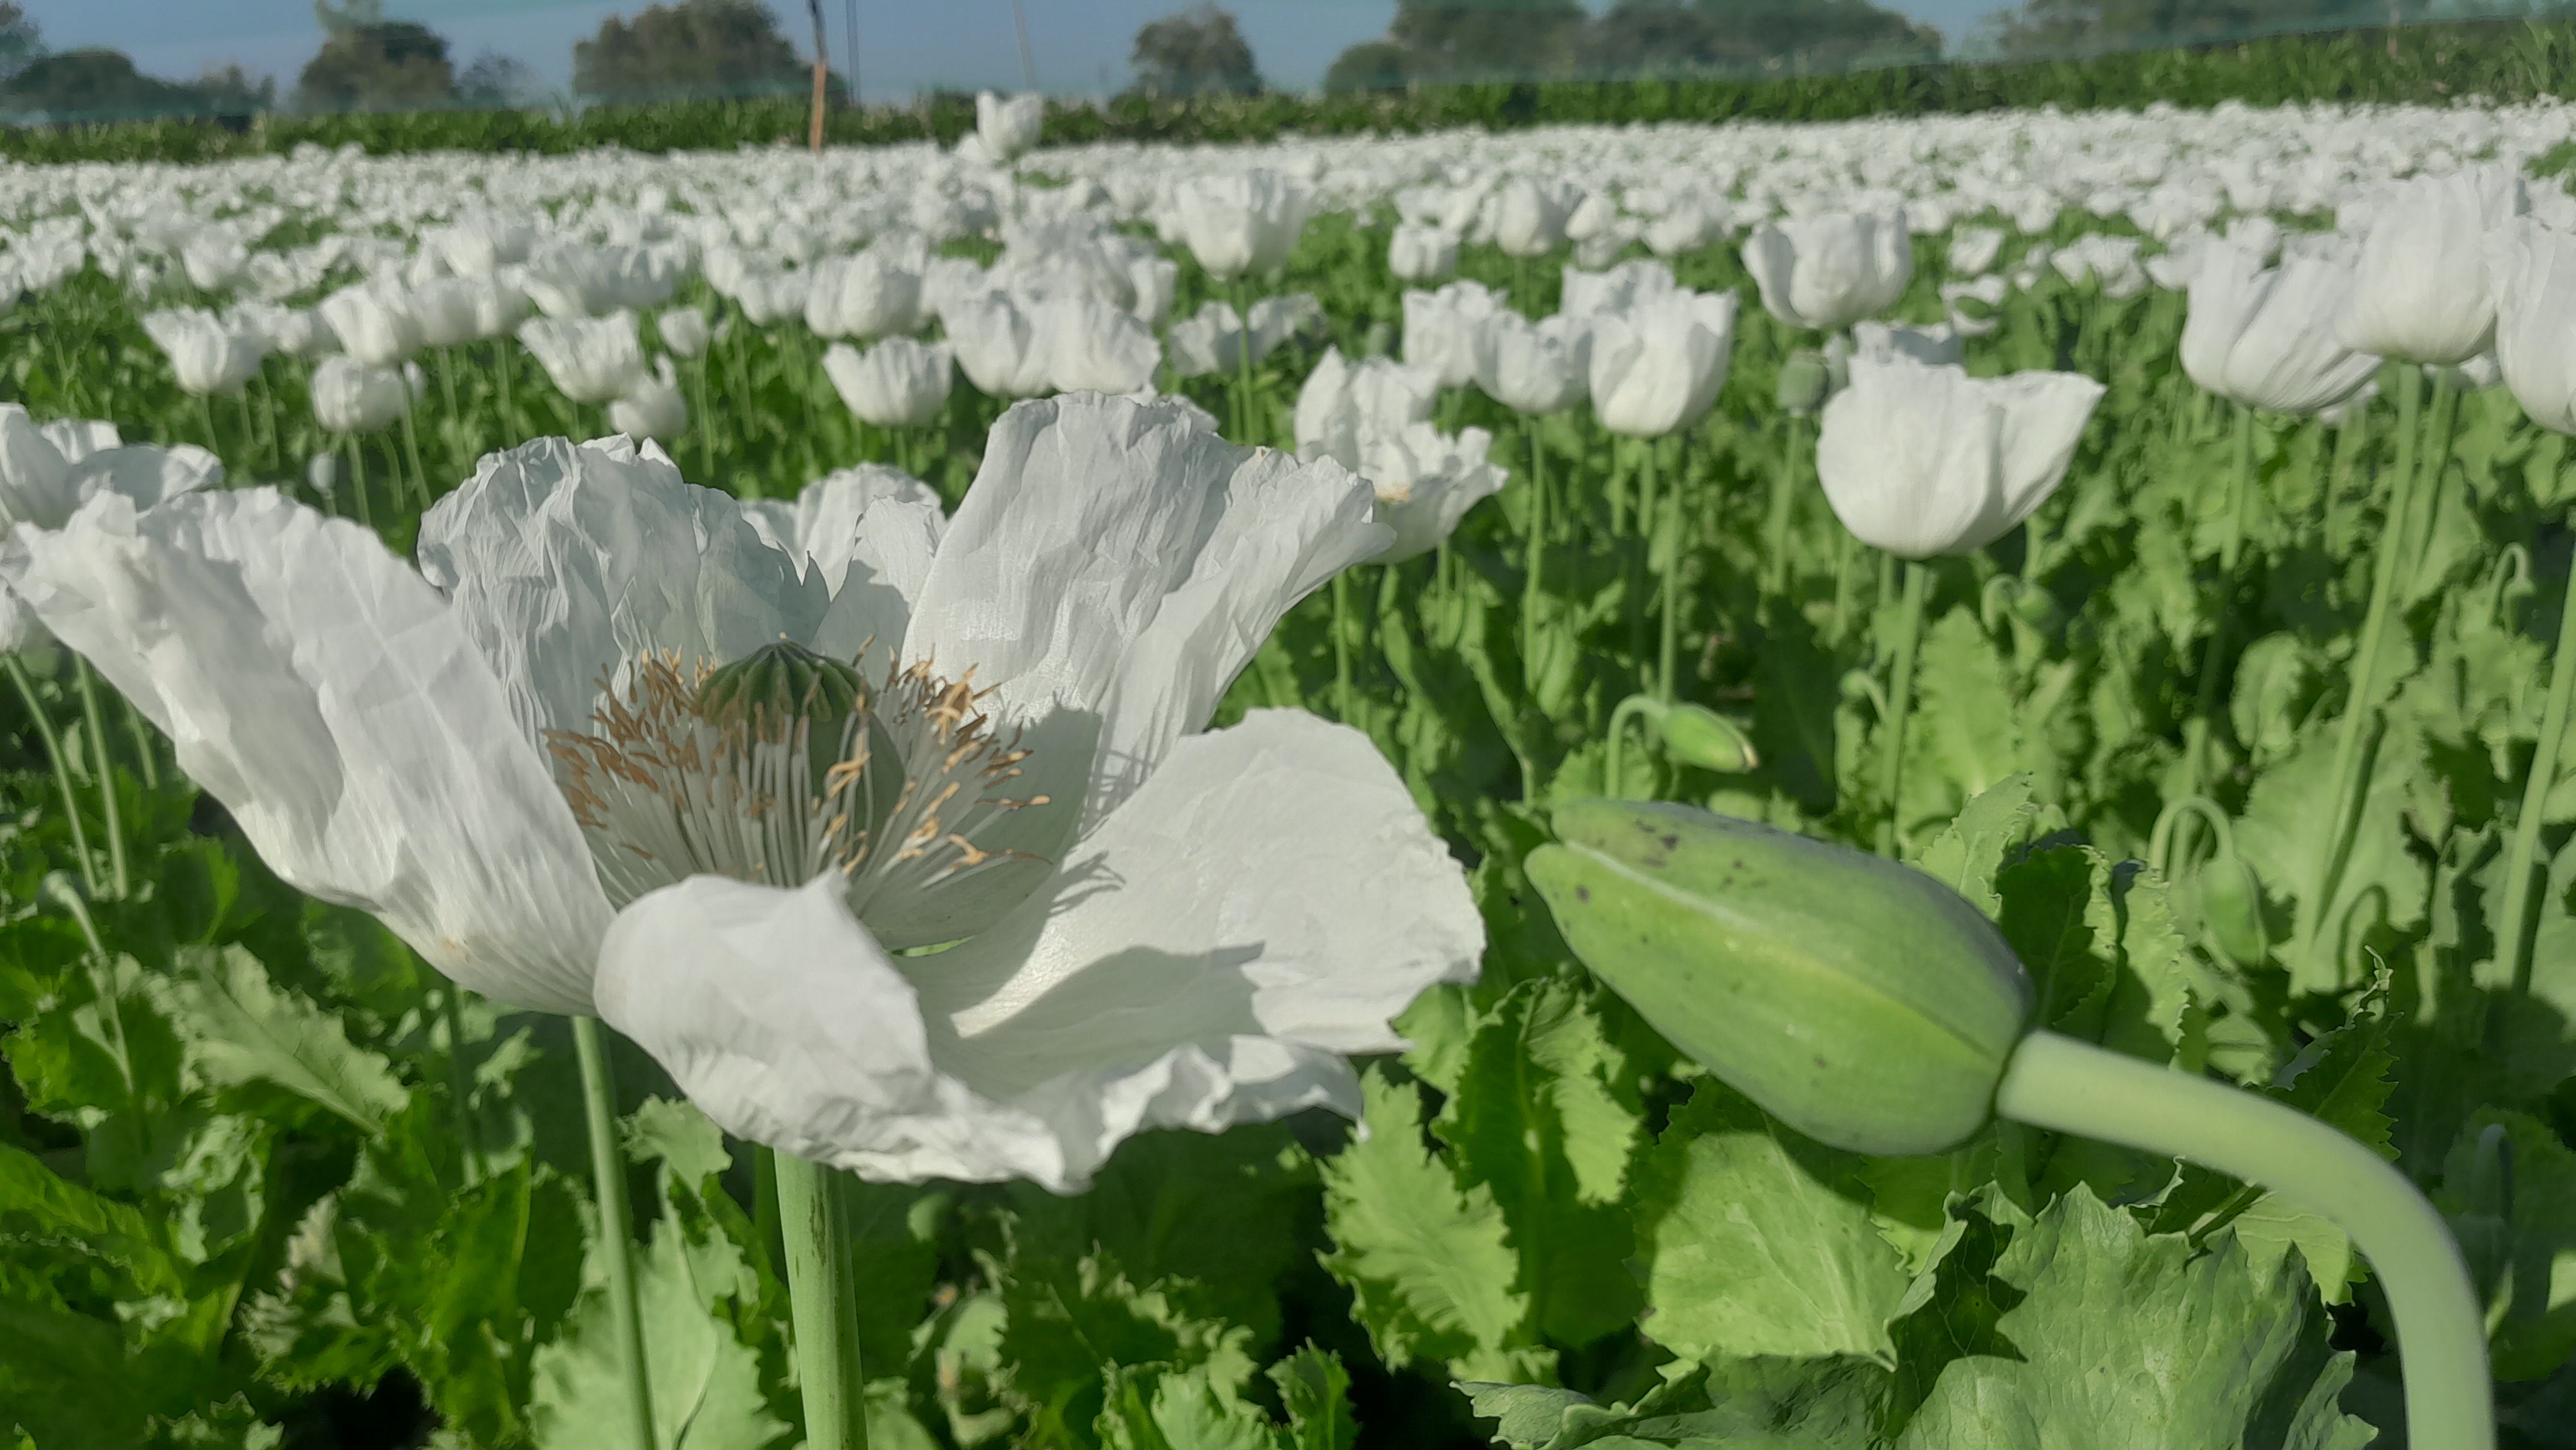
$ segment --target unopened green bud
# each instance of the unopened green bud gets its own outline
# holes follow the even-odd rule
[[[856,667],[822,655],[792,641],[781,640],[712,672],[700,685],[697,703],[700,714],[709,719],[757,716],[776,722],[805,717],[820,720],[843,720],[855,712],[864,692]]]
[[[1758,756],[1745,731],[1737,723],[1700,705],[1685,703],[1666,706],[1655,724],[1668,758],[1677,763],[1722,773],[1739,774],[1753,770],[1759,763]]]
[[[2250,969],[2264,964],[2271,944],[2263,918],[2263,889],[2258,875],[2248,863],[2229,854],[2205,862],[2193,875],[2192,893],[2197,912],[2213,943],[2236,964]]]
[[[1831,379],[1826,360],[1821,354],[1808,350],[1795,351],[1783,364],[1778,375],[1776,397],[1780,407],[1795,416],[1807,416],[1821,407],[1831,392]]]
[[[2052,593],[2046,589],[2026,585],[2015,592],[2011,602],[2011,610],[2023,623],[2044,634],[2053,633],[2064,617],[2062,608]]]
[[[1746,821],[1663,802],[1577,801],[1555,812],[1559,843],[1532,852],[1526,868],[1577,956],[1678,1048],[1790,1126],[1829,1145],[1876,1155],[1917,1155],[1946,1150],[1974,1134],[1991,1118],[1995,1088],[2025,1028],[2033,996],[2026,973],[1991,921],[1935,878],[1894,862]]]

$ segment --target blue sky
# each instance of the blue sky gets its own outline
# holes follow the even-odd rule
[[[322,37],[307,0],[22,0],[54,50],[101,44],[126,51],[146,71],[180,79],[229,60],[277,77],[285,89]],[[935,86],[1017,88],[1021,71],[1009,0],[855,0],[862,97],[895,98]],[[528,62],[553,85],[568,82],[572,44],[595,31],[603,16],[642,9],[643,0],[387,0],[388,14],[429,24],[447,36],[460,65],[487,47]],[[1190,0],[1023,0],[1040,87],[1059,93],[1095,93],[1123,86],[1132,37],[1142,23],[1186,7]],[[1229,0],[1266,77],[1287,88],[1313,87],[1341,48],[1384,31],[1394,0]],[[2003,0],[1894,0],[1894,6],[1959,35]],[[848,0],[822,0],[834,65],[843,64]],[[800,0],[768,0],[803,50],[810,27]]]

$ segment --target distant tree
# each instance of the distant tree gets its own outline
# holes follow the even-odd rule
[[[810,84],[810,69],[780,30],[776,15],[757,0],[683,0],[675,5],[652,4],[630,21],[613,15],[604,20],[595,36],[575,45],[573,88],[578,94],[615,99],[642,99],[683,94],[740,94],[791,91]]]
[[[0,111],[21,116],[38,114],[57,119],[97,117],[102,118],[193,113],[199,109],[190,93],[167,82],[139,73],[129,57],[108,48],[85,48],[40,56],[0,85]]]
[[[1994,50],[2007,57],[2059,56],[2224,41],[2289,30],[2350,26],[2367,27],[2429,19],[2541,13],[2564,8],[2563,0],[2025,0],[2020,9],[1991,15],[1985,24]]]
[[[15,0],[0,0],[0,83],[5,81],[45,54],[39,26]]]
[[[424,26],[409,22],[381,22],[334,30],[299,75],[296,104],[303,110],[330,112],[427,108],[453,103],[456,91],[446,40]]]
[[[265,75],[254,76],[238,62],[229,62],[219,66],[210,63],[203,68],[197,81],[181,88],[196,95],[206,114],[217,116],[249,116],[276,109],[276,81]]]
[[[459,104],[478,109],[503,109],[530,105],[544,97],[544,85],[533,67],[515,58],[487,49],[478,54],[456,80]]]
[[[1587,56],[1594,71],[1611,74],[1673,73],[1706,70],[1734,72],[1785,67],[1802,71],[1839,71],[1859,65],[1935,60],[1943,50],[1939,31],[1865,0],[1622,0],[1593,24]]]
[[[1131,61],[1137,90],[1168,95],[1215,93],[1249,94],[1263,89],[1254,59],[1231,14],[1212,3],[1203,3],[1189,10],[1146,24],[1136,35]]]
[[[1332,93],[1367,91],[1401,90],[1408,84],[1407,55],[1404,47],[1392,41],[1383,39],[1356,44],[1345,49],[1329,67],[1324,80],[1324,90]]]
[[[1390,25],[1387,38],[1404,50],[1406,80],[1440,82],[1530,78],[1567,70],[1576,57],[1589,15],[1576,0],[1398,0],[1397,12]]]

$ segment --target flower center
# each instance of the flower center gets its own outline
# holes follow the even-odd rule
[[[634,661],[623,687],[608,682],[589,730],[546,732],[558,782],[590,847],[604,889],[615,907],[692,875],[709,873],[793,889],[831,870],[846,879],[851,910],[865,921],[870,904],[949,883],[1026,852],[978,845],[978,838],[1012,810],[1048,803],[1044,795],[1016,799],[999,793],[1029,754],[998,734],[967,680],[943,681],[922,661],[869,685],[853,667],[782,640],[728,666],[684,668],[674,655]]]

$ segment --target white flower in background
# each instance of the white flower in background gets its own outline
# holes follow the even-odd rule
[[[1394,276],[1403,281],[1431,281],[1447,276],[1456,269],[1460,238],[1454,233],[1437,227],[1401,222],[1392,229],[1388,254],[1389,269]]]
[[[2267,266],[2279,252],[2285,239],[2284,232],[2277,222],[2265,216],[2240,216],[2230,221],[2222,234],[2228,243],[2254,256]]]
[[[662,345],[671,353],[682,358],[696,358],[704,353],[710,340],[710,327],[704,310],[695,306],[669,308],[655,317],[656,331]]]
[[[1208,274],[1222,280],[1249,274],[1266,274],[1280,268],[1294,248],[1315,205],[1315,194],[1303,181],[1274,171],[1257,168],[1242,172],[1193,176],[1176,188],[1173,198],[1185,243]]]
[[[1460,387],[1474,381],[1480,334],[1490,318],[1504,307],[1503,296],[1475,282],[1460,280],[1430,292],[1408,291],[1402,295],[1403,323],[1402,355],[1407,364],[1436,371],[1443,387]]]
[[[1034,317],[1048,358],[1047,368],[1053,391],[1127,394],[1150,388],[1163,350],[1143,321],[1107,299],[1067,295],[1044,302],[1037,306]]]
[[[1480,334],[1475,381],[1486,394],[1523,416],[1542,416],[1567,409],[1586,397],[1589,382],[1590,318],[1560,314],[1532,323],[1515,311],[1496,311]]]
[[[1495,195],[1493,225],[1496,245],[1507,255],[1521,258],[1542,256],[1566,242],[1568,224],[1582,195],[1570,182],[1517,175],[1505,182]]]
[[[8,548],[7,530],[60,528],[88,500],[105,491],[121,494],[137,509],[148,509],[181,494],[222,483],[224,466],[210,452],[189,444],[166,448],[124,445],[113,422],[64,419],[38,426],[20,404],[0,404],[0,551]],[[0,654],[22,654],[49,648],[53,636],[7,583],[0,583]]]
[[[2006,236],[2000,229],[1977,226],[1959,228],[1952,232],[1947,257],[1949,272],[1962,277],[1976,277],[1990,272],[1998,261]]]
[[[881,427],[917,427],[939,418],[953,385],[952,353],[946,344],[924,344],[909,338],[887,338],[862,353],[844,344],[832,344],[822,357],[826,374],[847,407],[862,422]]]
[[[1454,436],[1442,434],[1428,422],[1417,422],[1396,431],[1370,434],[1362,439],[1363,473],[1376,493],[1376,519],[1395,528],[1395,540],[1370,562],[1389,564],[1402,563],[1434,549],[1454,532],[1469,507],[1500,490],[1508,475],[1485,459],[1492,439],[1484,430],[1471,427]]]
[[[999,164],[1007,164],[1037,146],[1043,129],[1045,99],[1037,93],[1019,94],[1006,99],[991,92],[980,92],[976,99],[977,127],[975,134],[985,156]]]
[[[288,309],[279,314],[267,329],[278,351],[309,361],[319,359],[341,351],[337,331],[315,309]]]
[[[424,345],[420,319],[411,311],[406,297],[371,284],[359,284],[337,290],[322,300],[318,310],[339,340],[341,350],[356,361],[378,368],[406,361]]]
[[[1627,312],[1673,295],[1678,289],[1670,268],[1660,261],[1637,259],[1603,271],[1588,271],[1572,266],[1563,269],[1559,313],[1574,317]]]
[[[1788,325],[1833,331],[1887,308],[1902,296],[1912,276],[1913,258],[1909,234],[1901,211],[1860,214],[1825,212],[1762,226],[1745,242],[1742,260],[1756,282],[1765,309]]]
[[[1371,436],[1401,433],[1411,425],[1429,420],[1435,408],[1439,383],[1436,373],[1383,358],[1369,358],[1353,364],[1334,347],[1328,348],[1301,387],[1293,413],[1293,430],[1300,458],[1330,457],[1355,470],[1363,465],[1364,441]]]
[[[525,262],[535,242],[535,231],[524,223],[489,215],[467,217],[424,236],[424,242],[434,242],[451,270],[459,276],[489,277],[500,268]]]
[[[1660,257],[1676,257],[1700,250],[1725,232],[1724,204],[1711,201],[1693,200],[1677,204],[1643,228],[1642,238],[1650,250]]]
[[[398,420],[417,399],[410,379],[403,367],[370,366],[345,355],[325,358],[314,370],[309,393],[316,419],[328,432],[347,433],[371,431]]]
[[[495,276],[443,277],[416,287],[409,294],[408,305],[419,324],[425,346],[447,347],[504,336],[526,316],[530,306],[523,292]]]
[[[954,304],[941,314],[949,346],[960,370],[975,387],[989,397],[1007,400],[1040,396],[1052,390],[1054,357],[1034,315],[1007,294],[998,292]]]
[[[820,262],[808,271],[804,315],[808,328],[820,337],[870,339],[914,330],[921,322],[921,282],[918,275],[870,251]]]
[[[1996,314],[2009,290],[2006,278],[1989,273],[1972,281],[1944,283],[1940,292],[1951,331],[1962,338],[1984,337],[2000,329],[2002,319]],[[1970,310],[1964,303],[1978,303],[1978,310]]]
[[[2487,242],[2487,260],[2495,288],[2495,354],[2504,383],[2534,423],[2562,434],[2576,434],[2576,237],[2521,217],[2501,228]]]
[[[2391,189],[2362,241],[2352,293],[2337,321],[2337,339],[2355,351],[2424,365],[2447,366],[2464,363],[2492,346],[2496,324],[2495,300],[2487,271],[2486,239],[2528,208],[2519,171],[2505,166],[2484,166],[2439,177],[2418,177]]]
[[[622,288],[611,258],[604,249],[574,244],[556,243],[537,250],[518,277],[519,283],[540,312],[550,318],[584,318],[602,316],[619,308]]]
[[[832,595],[853,581],[863,588],[890,574],[911,577],[927,567],[928,551],[935,550],[947,522],[936,490],[898,469],[870,462],[835,471],[806,485],[795,499],[740,500],[744,517],[763,541],[795,560]],[[868,516],[881,502],[905,505],[871,521]],[[886,520],[900,515],[906,522],[899,530],[885,527]],[[865,566],[854,573],[850,567],[855,560]]]
[[[1963,362],[1964,350],[1960,335],[1946,325],[1919,327],[1864,321],[1852,327],[1848,355],[1882,361],[1899,355],[1933,367]]]
[[[258,371],[266,350],[265,337],[250,329],[228,326],[208,313],[193,309],[152,312],[140,319],[145,332],[169,359],[181,390],[196,396],[236,393]]]
[[[2105,299],[2122,301],[2145,290],[2149,280],[2137,259],[2140,242],[2137,238],[2091,234],[2051,253],[2050,265],[2071,283],[2081,286],[2089,281],[2099,287]]]
[[[1173,406],[1068,398],[1011,410],[955,520],[897,498],[871,506],[840,589],[763,540],[731,497],[686,485],[657,449],[545,440],[495,456],[424,519],[418,575],[367,533],[261,490],[189,497],[146,513],[106,498],[0,560],[0,575],[153,720],[281,878],[326,900],[372,911],[448,976],[513,1006],[600,1014],[653,1055],[719,1126],[789,1153],[888,1181],[1025,1179],[1074,1192],[1125,1137],[1156,1127],[1218,1128],[1322,1105],[1355,1114],[1359,1085],[1344,1055],[1397,1049],[1390,1021],[1429,985],[1473,978],[1484,934],[1462,872],[1366,736],[1296,711],[1258,711],[1232,729],[1203,734],[1218,699],[1284,610],[1337,571],[1387,545],[1368,485],[1339,466],[1231,446]],[[778,682],[805,669],[832,688],[796,697]]]
[[[802,272],[761,270],[748,273],[739,279],[734,299],[747,322],[763,328],[802,315],[808,293],[809,278]]]
[[[520,325],[517,335],[557,387],[569,400],[586,404],[604,404],[629,394],[647,378],[635,315],[622,310],[602,318],[570,317],[532,318]]]
[[[2346,400],[2373,378],[2380,359],[2350,350],[2338,339],[2336,325],[2351,296],[2355,276],[2348,267],[2317,258],[2292,257],[2273,269],[2261,268],[2252,255],[2215,239],[2202,249],[2199,272],[2190,287],[2188,313],[2179,348],[2180,362],[2196,384],[2213,393],[2253,407],[2294,414],[2309,414]]]
[[[1229,304],[1211,299],[1197,314],[1174,325],[1167,335],[1168,356],[1176,376],[1183,378],[1236,371],[1242,364],[1242,351],[1247,341],[1243,320]],[[1310,294],[1293,294],[1263,299],[1253,305],[1249,341],[1252,363],[1256,366],[1293,335],[1321,319],[1321,308]]]
[[[1837,516],[1863,542],[1910,559],[1969,553],[1990,543],[2024,520],[2062,481],[2087,422],[2104,389],[2081,375],[2041,372],[1973,380],[1958,366],[1929,366],[1900,355],[1882,359],[1855,355],[1849,385],[1825,404],[1817,452],[1818,477]]]
[[[627,392],[609,403],[610,427],[629,436],[668,440],[681,436],[689,426],[688,410],[672,363],[667,356],[655,358],[656,373],[633,383]]]
[[[201,291],[214,292],[228,290],[241,280],[249,267],[250,253],[239,237],[227,228],[217,227],[208,229],[189,238],[180,251],[182,266],[191,284]]]
[[[1660,437],[1693,423],[1712,406],[1729,370],[1737,304],[1735,295],[1679,292],[1624,314],[1604,314],[1593,318],[1588,384],[1596,415],[1604,429],[1627,436]]]
[[[1134,299],[1130,307],[1131,313],[1149,328],[1160,329],[1168,319],[1175,302],[1179,270],[1177,262],[1159,256],[1136,258],[1128,264],[1128,276]]]

